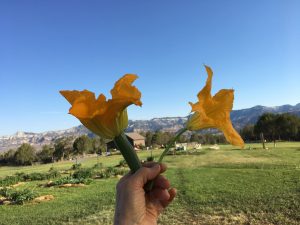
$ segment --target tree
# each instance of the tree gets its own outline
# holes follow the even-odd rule
[[[262,132],[266,138],[269,139],[273,140],[275,145],[275,143],[276,139],[289,140],[298,140],[300,124],[300,119],[296,116],[288,113],[278,114],[266,113],[261,116],[258,120],[254,127],[254,132],[258,135]]]
[[[217,143],[216,139],[213,134],[209,133],[205,133],[207,134],[204,134],[204,144],[216,144]]]
[[[170,140],[174,137],[174,134],[169,132],[164,132],[162,135],[161,140],[161,144],[166,145],[168,144]]]
[[[97,153],[98,155],[102,155],[102,152],[106,152],[106,144],[105,139],[102,138],[97,136],[98,137],[93,138],[92,141],[92,145],[93,153]]]
[[[7,164],[14,164],[14,158],[16,150],[14,149],[10,149],[4,153],[1,158],[2,158],[1,161],[2,163]]]
[[[153,133],[149,133],[147,131],[146,138],[146,146],[150,146],[149,143],[151,139],[151,145],[167,145],[167,144],[174,136],[175,135],[169,132],[156,131],[153,135]],[[147,136],[148,133],[148,137]]]
[[[244,141],[253,141],[257,140],[254,130],[254,125],[246,125],[246,126],[242,128],[240,132],[241,136],[242,137]]]
[[[287,113],[286,113],[278,115],[275,121],[276,126],[277,130],[278,137],[279,139],[288,140],[295,140],[297,139],[297,135],[299,131],[298,129],[300,125],[300,120],[297,116]]]
[[[62,160],[69,157],[72,151],[72,142],[73,138],[71,137],[63,137],[65,138],[60,138],[55,141],[54,147],[54,151],[53,155],[56,160]]]
[[[161,145],[161,140],[162,132],[160,131],[156,131],[153,135],[151,141],[151,145]]]
[[[53,162],[53,158],[54,148],[52,146],[48,145],[43,145],[42,149],[37,155],[38,159],[43,163],[49,163]]]
[[[202,138],[201,139],[201,135],[197,133],[192,133],[189,140],[191,142],[195,142],[200,143]]]
[[[21,145],[17,150],[14,157],[14,160],[17,165],[32,165],[32,164],[36,158],[36,153],[34,147],[26,143],[25,143]]]
[[[145,135],[145,145],[148,147],[150,147],[153,143],[152,144],[153,134],[154,136],[153,132],[149,131],[147,131]]]
[[[187,143],[188,141],[189,140],[187,135],[182,135],[178,138],[178,142],[181,143]]]
[[[77,138],[76,138],[73,144],[73,153],[76,155],[82,155],[87,152],[89,152],[93,150],[92,142],[88,136],[84,135],[81,136]]]
[[[254,131],[259,137],[260,133],[263,133],[265,138],[272,140],[273,140],[275,144],[276,136],[278,136],[278,128],[276,123],[277,115],[270,113],[265,113],[260,117],[254,127]]]
[[[216,134],[218,135],[214,135],[215,139],[216,139],[216,143],[219,144],[223,144],[227,143],[225,136],[222,134]]]

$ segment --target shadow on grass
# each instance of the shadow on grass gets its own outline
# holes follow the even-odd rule
[[[297,169],[297,165],[289,164],[273,164],[255,163],[236,163],[226,164],[221,163],[217,164],[213,164],[201,166],[204,168],[215,168],[234,169],[260,169],[264,170],[264,169],[268,170],[279,169]]]
[[[207,154],[207,151],[182,151],[180,152],[175,152],[177,153],[174,155],[179,155],[177,156],[184,155],[195,155],[195,156],[199,155],[203,155]]]

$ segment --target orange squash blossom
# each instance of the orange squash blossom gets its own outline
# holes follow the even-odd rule
[[[194,103],[188,103],[191,105],[193,114],[189,119],[186,125],[187,129],[192,131],[207,128],[216,128],[222,131],[227,141],[233,145],[240,146],[242,149],[244,146],[244,141],[233,127],[230,118],[230,113],[233,107],[234,93],[234,89],[222,89],[212,97],[211,94],[212,79],[213,73],[210,67],[205,66],[208,76],[206,84],[203,88],[198,94],[198,102]]]
[[[73,106],[69,109],[69,113],[78,118],[83,125],[96,134],[108,139],[113,139],[124,131],[128,125],[127,107],[132,104],[141,106],[142,102],[140,101],[141,95],[140,91],[134,86],[131,84],[137,79],[137,75],[131,74],[126,74],[115,83],[114,87],[111,91],[112,99],[106,100],[106,97],[101,93],[96,100],[94,93],[87,90],[79,91],[75,90],[71,91],[65,90],[59,92],[68,100],[68,102]]]

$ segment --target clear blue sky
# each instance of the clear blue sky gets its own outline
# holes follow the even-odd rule
[[[187,101],[196,101],[196,95],[204,84],[206,76],[203,64],[210,65],[214,69],[213,88],[214,93],[222,88],[235,88],[234,109],[248,108],[258,104],[269,106],[300,103],[300,1],[293,0],[222,1],[199,1],[156,0],[148,1],[137,0],[119,1],[99,0],[95,1],[63,0],[28,1],[1,0],[0,5],[0,135],[11,134],[19,130],[37,132],[69,128],[79,124],[78,120],[67,114],[70,104],[57,92],[62,89],[87,89],[108,95],[115,81],[125,73],[137,73],[139,77],[135,84],[142,92],[143,108],[131,106],[129,110],[129,119],[146,119],[165,116],[185,116],[191,111]]]

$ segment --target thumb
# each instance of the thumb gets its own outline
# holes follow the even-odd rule
[[[149,180],[153,180],[155,178],[160,174],[161,170],[160,166],[159,164],[155,164],[154,166],[149,168],[145,167],[140,168],[132,177],[133,181],[132,179],[133,182],[141,187],[143,187]]]

